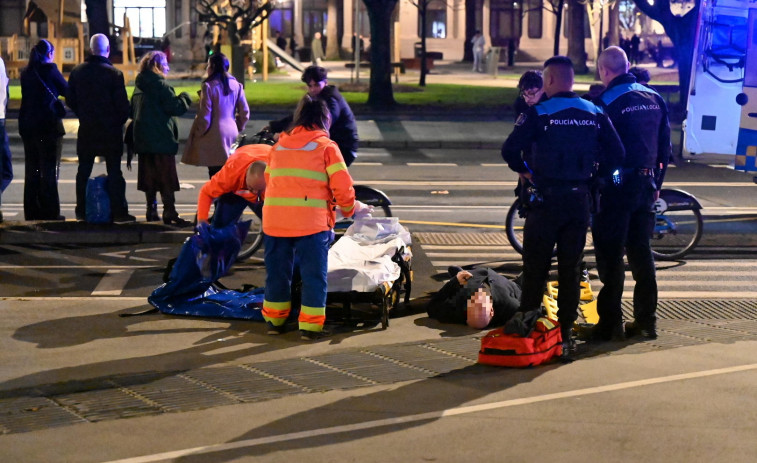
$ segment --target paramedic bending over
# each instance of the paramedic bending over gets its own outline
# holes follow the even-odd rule
[[[223,227],[238,220],[246,208],[250,207],[258,217],[262,217],[263,199],[266,185],[264,174],[271,150],[271,146],[263,144],[253,144],[239,147],[227,160],[221,170],[217,173],[201,188],[198,196],[197,219],[198,223],[207,223],[211,205],[215,199],[215,210],[213,225],[218,228]]]
[[[295,256],[298,261],[302,284],[301,310],[298,318],[302,340],[314,340],[324,336],[325,310],[327,291],[327,265],[328,249],[333,237],[335,218],[334,206],[338,207],[345,217],[369,214],[372,208],[356,200],[352,180],[336,143],[328,138],[329,112],[325,102],[306,95],[300,102],[294,115],[293,128],[282,133],[277,144],[273,146],[269,160],[266,193],[263,209],[264,258],[267,275],[262,313],[268,325],[268,333],[274,335],[284,333],[286,319],[291,309],[291,286]]]

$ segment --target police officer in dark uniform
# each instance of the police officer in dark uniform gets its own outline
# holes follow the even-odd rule
[[[590,183],[595,175],[608,175],[623,163],[624,149],[610,121],[600,108],[572,92],[573,80],[572,60],[563,56],[555,56],[546,61],[543,77],[547,99],[531,107],[516,121],[515,128],[502,147],[502,155],[510,168],[535,185],[538,193],[533,195],[524,228],[523,277],[520,311],[537,310],[542,300],[551,264],[552,250],[557,245],[559,295],[558,300],[558,317],[562,330],[564,355],[568,356],[575,351],[575,344],[570,335],[572,326],[576,319],[579,300],[582,256],[590,217]],[[523,161],[522,152],[530,148],[530,164]]]
[[[635,284],[633,302],[635,322],[626,325],[625,335],[639,335],[651,339],[656,338],[657,286],[654,261],[650,245],[650,238],[654,225],[653,203],[658,198],[671,152],[670,130],[666,105],[660,95],[649,87],[636,83],[636,78],[629,72],[629,61],[623,49],[612,46],[603,51],[598,61],[600,79],[608,87],[595,102],[603,108],[615,126],[627,153],[622,170],[620,187],[609,183],[601,190],[600,209],[593,217],[592,228],[599,277],[604,286],[598,294],[597,308],[600,319],[591,336],[594,340],[601,341],[622,339],[624,334],[621,305],[624,282],[624,247]]]

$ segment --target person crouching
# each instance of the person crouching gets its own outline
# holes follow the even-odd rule
[[[291,285],[296,257],[302,281],[302,303],[298,321],[302,340],[315,340],[324,336],[325,310],[327,291],[327,259],[335,222],[335,205],[346,218],[371,208],[355,200],[353,182],[336,143],[329,139],[330,118],[328,108],[324,102],[306,95],[298,104],[291,129],[281,134],[278,142],[271,150],[267,173],[268,179],[263,207],[264,259],[267,272],[263,314],[268,326],[268,333],[273,335],[284,333],[286,319],[291,309]]]

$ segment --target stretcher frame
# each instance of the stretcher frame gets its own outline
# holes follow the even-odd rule
[[[371,291],[343,291],[327,293],[327,322],[334,321],[345,324],[355,324],[357,320],[353,319],[353,304],[369,304],[378,308],[378,320],[384,330],[388,328],[390,312],[399,310],[401,300],[405,305],[409,304],[412,287],[413,274],[411,260],[412,254],[404,252],[411,249],[408,245],[396,250],[392,260],[400,266],[400,275],[396,280],[383,282]],[[328,306],[340,304],[338,318],[330,320]]]

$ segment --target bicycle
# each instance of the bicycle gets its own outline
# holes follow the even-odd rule
[[[653,232],[650,238],[654,257],[659,260],[676,260],[685,256],[696,247],[703,233],[703,219],[701,213],[702,206],[694,196],[682,190],[676,189],[661,189],[659,199],[654,203],[655,223]],[[521,255],[523,251],[523,228],[527,211],[521,205],[520,198],[516,198],[508,211],[506,218],[506,234],[511,246]]]
[[[237,257],[237,261],[242,261],[250,257],[258,251],[263,242],[262,219],[252,212],[251,208],[247,208],[239,220],[250,220],[250,229]],[[355,195],[357,200],[374,207],[373,217],[383,216],[392,217],[391,201],[387,195],[380,190],[364,185],[354,185]],[[249,144],[274,144],[274,134],[265,128],[254,135],[247,141],[246,135],[241,134],[231,148],[232,153],[237,147]],[[335,228],[339,230],[347,229],[352,223],[352,219],[344,219],[337,222]]]

